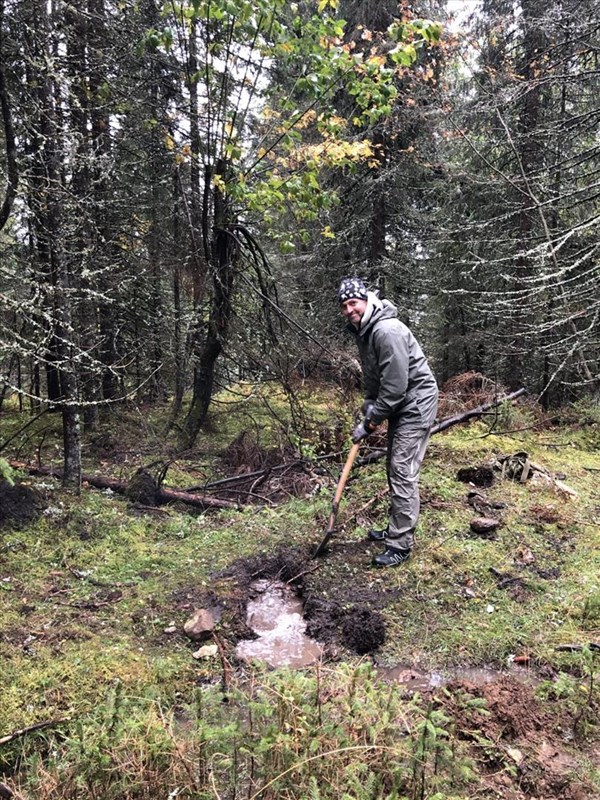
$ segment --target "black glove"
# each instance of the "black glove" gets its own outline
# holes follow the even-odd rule
[[[356,444],[358,442],[370,435],[374,431],[376,427],[366,418],[355,426],[352,433],[352,442]]]
[[[365,400],[363,401],[361,409],[366,418],[370,418],[371,412],[376,402],[369,398],[365,398]]]

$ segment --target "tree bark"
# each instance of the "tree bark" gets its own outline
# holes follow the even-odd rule
[[[0,230],[3,229],[9,217],[17,190],[19,177],[18,171],[16,142],[13,124],[11,107],[6,82],[4,64],[4,0],[0,0],[0,108],[2,116],[6,154],[6,170],[7,182],[4,199],[0,207]]]

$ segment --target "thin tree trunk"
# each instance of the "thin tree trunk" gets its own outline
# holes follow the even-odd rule
[[[3,125],[6,155],[6,186],[5,195],[0,208],[0,230],[3,229],[9,217],[17,190],[19,177],[18,172],[16,143],[12,117],[12,111],[6,84],[4,65],[5,61],[4,52],[4,0],[0,0],[0,107]]]
[[[193,396],[184,429],[184,445],[189,447],[193,444],[206,417],[213,394],[216,365],[227,337],[232,311],[232,297],[234,285],[234,264],[235,258],[234,241],[227,231],[232,222],[227,200],[217,188],[215,194],[215,203],[211,265],[213,288],[213,296],[207,328],[206,337],[199,355],[194,377]],[[214,173],[227,182],[226,165],[220,161]]]

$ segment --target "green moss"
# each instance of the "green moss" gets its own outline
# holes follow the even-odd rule
[[[149,764],[154,758],[169,773],[178,748],[199,747],[197,738],[188,736],[191,699],[210,706],[210,727],[201,729],[232,757],[241,718],[221,709],[222,661],[195,662],[191,657],[192,646],[182,635],[163,632],[173,624],[179,632],[195,599],[208,592],[236,591],[219,573],[241,557],[271,554],[281,547],[302,547],[318,541],[325,528],[341,464],[333,462],[319,476],[321,490],[277,504],[204,514],[170,506],[148,514],[112,494],[86,488],[78,498],[51,480],[40,481],[50,507],[37,522],[20,531],[4,531],[0,543],[0,717],[4,733],[41,720],[64,718],[81,721],[81,730],[69,726],[67,739],[53,741],[65,764],[64,773],[55,762],[49,766],[68,783],[81,768],[80,796],[86,795],[85,780],[100,780],[108,747],[113,778],[118,773],[119,757],[106,743],[116,702],[121,704],[118,742],[134,742]],[[386,516],[385,467],[381,461],[353,472],[338,512],[339,541],[353,546],[354,557],[319,560],[309,578],[334,597],[338,585],[367,587],[381,594],[388,639],[375,658],[382,664],[416,664],[423,670],[482,665],[506,667],[514,656],[527,651],[532,663],[548,669],[576,670],[576,661],[555,647],[595,640],[600,620],[597,578],[599,571],[597,457],[588,447],[589,433],[578,425],[504,433],[478,422],[454,428],[432,439],[421,475],[423,507],[414,556],[404,567],[376,572],[370,566],[371,546],[357,546],[369,526]],[[252,387],[242,386],[220,397],[211,419],[213,430],[202,435],[196,452],[169,467],[168,482],[175,486],[193,486],[216,475],[217,456],[252,419],[265,447],[281,443],[281,430]],[[316,684],[327,675],[332,701],[350,691],[355,660],[342,652],[346,662],[300,673],[253,674],[280,715],[275,742],[265,733],[245,745],[256,757],[282,752],[284,737],[307,736],[324,730],[299,719],[318,695]],[[468,526],[475,512],[466,500],[471,487],[456,480],[459,468],[492,463],[498,455],[522,450],[551,475],[522,483],[499,479],[482,493],[491,501],[503,502],[502,525],[493,540],[475,537]],[[340,408],[336,392],[304,393],[302,438],[315,449],[319,425],[351,427],[348,407]],[[158,448],[166,407],[149,409],[144,418],[124,414],[120,423],[123,439]],[[377,734],[376,715],[388,713],[373,698],[378,690],[362,684],[369,718],[349,730],[348,715],[338,720],[334,746]],[[44,749],[35,738],[7,749],[6,765],[22,760],[40,781],[39,755]],[[270,406],[283,418],[290,411],[289,396],[268,389]],[[98,464],[89,450],[86,455],[91,470],[120,472],[122,466]],[[302,689],[290,717],[282,713],[280,703]],[[153,458],[131,455],[127,475]],[[558,473],[577,496],[568,493],[550,478]],[[227,769],[215,755],[219,781]],[[244,696],[242,718],[246,720],[251,699]],[[120,685],[121,700],[108,700]],[[193,692],[198,681],[205,687],[199,696]],[[226,661],[224,668],[237,676],[234,665]],[[528,420],[510,420],[514,428]],[[149,730],[147,750],[141,743]]]

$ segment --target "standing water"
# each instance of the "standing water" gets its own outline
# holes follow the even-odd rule
[[[286,666],[301,667],[310,665],[319,660],[322,655],[322,646],[306,635],[306,624],[302,615],[302,605],[289,586],[280,582],[262,580],[254,583],[251,588],[257,593],[257,597],[249,602],[247,608],[247,624],[259,637],[254,640],[245,640],[238,643],[235,654],[245,661],[261,660],[274,667]]]

